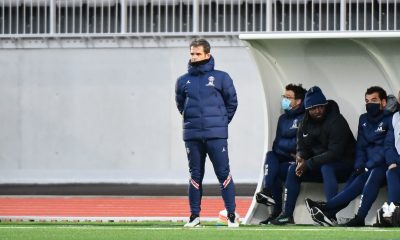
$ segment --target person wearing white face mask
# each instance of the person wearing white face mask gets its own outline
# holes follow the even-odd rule
[[[269,206],[274,206],[272,214],[259,224],[267,224],[281,214],[282,208],[282,182],[286,177],[287,170],[291,162],[295,162],[296,148],[296,134],[299,123],[303,120],[305,110],[303,102],[306,91],[301,84],[298,85],[290,84],[285,87],[285,93],[282,95],[281,106],[284,112],[279,118],[276,133],[275,139],[273,143],[272,150],[267,152],[265,160],[265,168],[263,186],[262,191],[256,194],[256,198],[257,202]]]

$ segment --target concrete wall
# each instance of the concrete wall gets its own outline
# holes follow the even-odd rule
[[[185,150],[182,138],[181,119],[175,105],[174,92],[176,78],[186,71],[186,67],[189,57],[187,43],[180,47],[148,48],[46,49],[0,49],[0,183],[152,183],[186,183],[189,175]],[[239,100],[238,111],[230,126],[230,152],[232,173],[236,182],[256,183],[258,176],[260,161],[263,157],[265,124],[264,119],[265,102],[259,73],[248,49],[239,47],[215,47],[212,52],[216,60],[216,68],[227,71],[235,81]],[[205,183],[217,183],[210,162],[208,162]]]
[[[378,85],[384,88],[388,93],[397,93],[400,87],[400,38],[387,39],[382,38],[356,39],[268,39],[267,35],[263,38],[246,40],[252,50],[262,78],[264,93],[266,97],[267,127],[270,131],[266,138],[267,146],[271,146],[274,135],[272,129],[276,128],[277,117],[280,113],[279,104],[281,90],[287,83],[302,83],[307,88],[316,85],[320,86],[327,98],[337,100],[342,113],[348,121],[355,137],[357,133],[358,118],[361,113],[365,112],[365,106],[364,95],[367,88],[373,85]],[[321,184],[304,184],[301,194],[298,199],[294,215],[296,223],[312,223],[303,203],[305,197],[313,197],[318,200],[324,200]],[[258,205],[254,200],[245,219],[245,223],[258,223],[260,219],[265,219],[269,213],[269,209]],[[373,223],[376,208],[383,203],[386,198],[384,190],[367,218],[367,223]],[[353,217],[358,205],[353,203],[339,216]],[[258,182],[257,191],[262,188],[263,167],[260,166],[261,171]]]

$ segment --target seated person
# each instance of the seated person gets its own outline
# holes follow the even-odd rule
[[[400,103],[399,103],[397,98],[393,94],[389,94],[387,97],[387,104],[385,108],[385,111],[390,111],[388,112],[394,113],[399,110],[399,107]]]
[[[313,220],[317,223],[324,226],[331,226],[336,224],[336,213],[344,208],[354,199],[361,194],[361,202],[355,217],[345,224],[345,226],[353,227],[364,226],[366,217],[368,212],[378,195],[380,187],[385,183],[385,174],[387,167],[385,161],[385,151],[384,144],[391,122],[391,113],[384,110],[386,106],[387,95],[385,90],[380,87],[374,86],[367,89],[365,94],[366,112],[359,117],[358,132],[356,148],[354,171],[351,177],[344,188],[340,193],[323,204],[307,199],[305,201],[307,207],[311,214]]]
[[[259,224],[268,224],[271,220],[276,218],[282,212],[282,182],[286,177],[287,170],[291,162],[295,162],[296,146],[296,135],[299,124],[303,118],[305,113],[303,102],[306,91],[301,85],[296,85],[290,84],[285,87],[285,91],[280,105],[285,112],[279,117],[277,126],[275,139],[273,143],[272,150],[267,152],[265,160],[265,167],[263,185],[262,191],[256,194],[256,199],[258,203],[262,203],[268,206],[274,205],[271,215]]]
[[[351,173],[354,160],[355,139],[346,120],[340,113],[339,108],[336,102],[332,100],[327,101],[324,95],[319,87],[315,86],[307,91],[304,101],[306,112],[303,120],[299,127],[297,134],[297,144],[296,163],[291,165],[288,170],[285,185],[287,189],[287,198],[285,203],[284,210],[277,218],[271,221],[272,224],[279,225],[294,223],[293,214],[297,198],[300,191],[300,186],[302,181],[323,182],[326,199],[330,199],[337,194],[338,184],[338,179],[341,181],[348,178]]]
[[[393,203],[397,206],[400,206],[400,145],[400,107],[397,112],[393,116],[392,120],[385,145],[385,152],[386,162],[388,166],[388,169],[386,173],[386,177],[388,189],[388,204]],[[398,98],[398,102],[400,105],[400,92],[399,90]]]

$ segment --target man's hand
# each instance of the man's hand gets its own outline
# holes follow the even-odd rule
[[[391,163],[393,164],[390,164],[388,168],[389,170],[397,167],[397,164],[395,163]]]
[[[301,157],[297,155],[296,158],[296,176],[301,177],[306,170],[306,165],[305,160]]]
[[[297,153],[295,157],[296,161],[296,165],[300,162],[304,162],[304,159],[298,154]]]

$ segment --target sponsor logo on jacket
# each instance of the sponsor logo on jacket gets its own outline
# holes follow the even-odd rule
[[[375,131],[376,132],[386,132],[386,129],[383,128],[383,122],[380,122],[379,126],[378,127]]]

